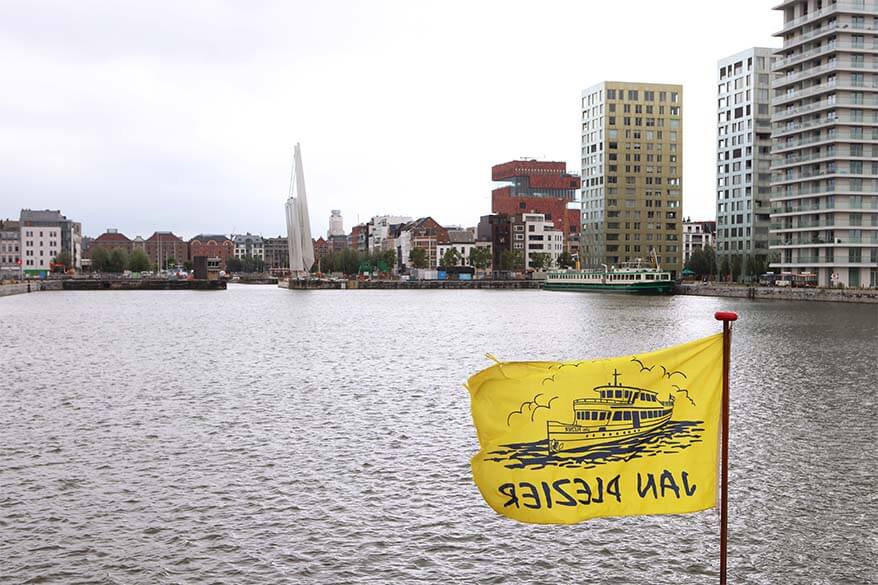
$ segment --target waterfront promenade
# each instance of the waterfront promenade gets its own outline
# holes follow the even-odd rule
[[[707,283],[696,283],[694,284],[678,284],[674,290],[675,294],[713,297],[742,298],[757,300],[775,300],[854,303],[878,303],[878,289],[840,289],[775,287],[751,285]]]
[[[499,280],[481,279],[469,281],[463,280],[376,280],[340,279],[279,280],[271,278],[248,278],[238,284],[257,285],[275,285],[281,288],[296,290],[525,290],[540,289],[540,280]],[[878,289],[841,289],[769,287],[711,283],[684,284],[675,285],[674,294],[682,295],[747,299],[878,304]],[[38,291],[80,290],[225,290],[228,284],[224,281],[101,279],[71,279],[67,280],[52,280],[0,285],[0,297]],[[609,293],[581,292],[576,294],[621,294]]]

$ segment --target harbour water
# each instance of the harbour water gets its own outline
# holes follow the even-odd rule
[[[878,316],[875,306],[692,297],[648,297],[530,291],[290,291],[271,286],[230,286],[226,292],[166,291],[48,292],[0,299],[0,581],[14,583],[621,583],[715,583],[718,566],[718,513],[600,519],[573,526],[521,525],[497,516],[483,502],[470,476],[469,459],[478,449],[463,381],[488,363],[486,351],[504,359],[579,359],[645,352],[720,331],[714,310],[736,310],[742,315],[734,330],[731,409],[730,583],[862,584],[876,581],[876,463]]]

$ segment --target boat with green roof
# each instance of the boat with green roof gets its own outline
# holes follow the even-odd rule
[[[638,259],[635,261],[622,263],[620,267],[602,265],[602,269],[561,269],[548,272],[547,277],[543,284],[543,289],[553,291],[580,291],[619,292],[639,294],[672,294],[674,286],[674,282],[669,271],[662,270],[657,262],[651,263]]]

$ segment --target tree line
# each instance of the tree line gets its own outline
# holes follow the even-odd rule
[[[91,251],[92,270],[98,272],[121,273],[127,270],[133,272],[145,272],[151,270],[152,265],[148,256],[144,250],[136,249],[130,253],[126,249],[118,247],[108,250],[104,247],[96,247]],[[176,260],[170,257],[167,261],[166,266],[176,266]]]
[[[325,255],[313,266],[311,272],[333,273],[338,272],[348,275],[354,275],[363,272],[390,272],[396,264],[396,252],[392,250],[372,252],[360,252],[350,248],[346,248]],[[492,263],[492,249],[485,246],[473,246],[466,257],[456,248],[448,248],[438,260],[438,266],[444,268],[468,266],[481,270],[489,268]],[[501,254],[498,269],[508,271],[525,269],[524,255],[522,250],[504,250]],[[409,252],[408,263],[413,268],[424,269],[430,266],[429,252],[426,248],[415,247]],[[551,268],[553,264],[551,255],[547,253],[531,253],[530,266],[538,270]],[[554,264],[562,268],[573,268],[576,262],[570,253],[566,251],[560,254]]]
[[[718,264],[715,249],[707,244],[703,249],[695,249],[686,263],[685,268],[691,271],[699,278],[707,277],[711,278],[719,276],[726,280],[737,281],[744,277],[757,277],[767,271],[771,260],[765,255],[747,255],[746,259],[741,255],[724,255]]]
[[[226,269],[230,272],[257,273],[261,273],[266,271],[266,265],[263,259],[247,255],[239,258],[238,257],[230,256],[226,258]]]
[[[379,251],[370,253],[360,252],[351,248],[346,248],[321,256],[314,264],[311,269],[312,274],[318,272],[327,273],[342,273],[346,275],[354,275],[364,272],[391,272],[396,263],[396,252],[392,250]]]

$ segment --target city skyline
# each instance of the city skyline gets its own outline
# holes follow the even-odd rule
[[[379,214],[433,215],[444,224],[474,225],[490,208],[490,166],[524,156],[566,162],[572,170],[579,166],[579,93],[597,79],[682,83],[687,96],[684,215],[710,220],[714,211],[715,61],[750,46],[781,46],[772,36],[782,19],[767,2],[740,2],[721,29],[692,26],[671,7],[645,3],[615,7],[586,7],[564,2],[537,14],[525,4],[446,5],[428,8],[400,4],[311,6],[265,5],[259,12],[215,6],[208,21],[188,6],[115,7],[111,4],[37,9],[21,4],[5,4],[0,45],[10,59],[0,62],[0,71],[13,90],[0,99],[0,149],[8,165],[0,178],[0,216],[13,216],[20,207],[63,209],[82,220],[86,234],[97,235],[110,226],[134,234],[159,228],[190,235],[203,231],[283,233],[284,227],[274,210],[284,200],[292,145],[300,140],[308,150],[313,233],[325,234],[331,209],[341,209],[349,226]],[[520,84],[504,80],[535,75],[552,83]],[[607,45],[622,47],[613,62],[598,58]],[[510,40],[509,30],[528,30],[526,45]],[[439,163],[448,182],[431,179]],[[289,22],[297,22],[295,35],[283,33]]]

